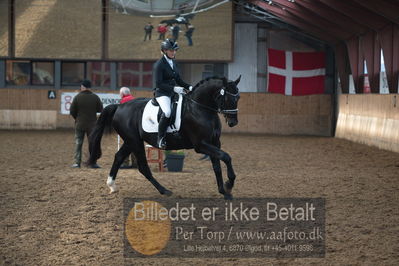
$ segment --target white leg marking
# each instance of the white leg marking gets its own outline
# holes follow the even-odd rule
[[[112,180],[114,179],[110,176],[108,176],[107,182],[106,182],[108,187],[110,188],[110,193],[113,193],[117,191],[117,188],[115,184],[115,180]]]

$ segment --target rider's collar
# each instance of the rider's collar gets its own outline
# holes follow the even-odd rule
[[[173,60],[170,58],[165,54],[164,53],[164,57],[171,67],[173,69],[174,68],[173,65]]]

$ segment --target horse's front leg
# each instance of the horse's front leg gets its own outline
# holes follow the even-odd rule
[[[204,142],[202,142],[197,148],[196,146],[196,151],[208,155],[213,159],[212,162],[214,169],[215,170],[214,159],[219,160],[221,160],[226,164],[227,168],[228,181],[225,182],[223,190],[221,190],[219,187],[219,191],[223,191],[226,199],[231,199],[232,197],[231,192],[234,185],[234,183],[236,176],[234,170],[232,166],[231,159],[230,155],[219,148],[211,144]],[[218,180],[218,172],[215,171],[216,176],[216,177],[218,181],[218,187],[220,182],[222,182],[221,177],[221,169],[220,172],[220,179]],[[216,164],[216,169],[218,170],[217,166]]]
[[[231,191],[234,185],[234,182],[236,177],[231,161],[231,157],[226,152],[226,154],[228,158],[228,162],[224,161],[227,167],[227,175],[229,180],[227,180],[224,186],[224,190],[228,193],[231,194]],[[218,138],[217,138],[215,139],[214,140],[214,144],[219,150],[221,147],[220,139]]]
[[[115,182],[116,177],[119,169],[121,165],[126,158],[131,152],[131,148],[125,143],[124,143],[119,150],[115,155],[112,167],[111,168],[107,181],[107,185],[110,189],[110,193],[113,193],[117,191],[117,188]]]
[[[218,187],[219,194],[220,193],[224,195],[225,193],[224,187],[223,184],[222,170],[221,167],[220,160],[214,157],[211,157],[212,166],[214,171]]]

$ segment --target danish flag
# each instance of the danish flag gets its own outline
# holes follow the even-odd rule
[[[325,70],[325,52],[297,52],[278,50],[268,48],[268,92],[289,95],[299,95],[320,94],[324,94]]]

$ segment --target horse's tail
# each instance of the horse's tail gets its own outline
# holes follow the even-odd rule
[[[105,128],[109,133],[112,128],[112,120],[115,113],[118,107],[118,104],[112,104],[105,107],[98,119],[94,128],[92,132],[89,137],[89,148],[90,156],[87,163],[90,165],[95,163],[100,158],[102,154],[101,147],[101,141]]]

